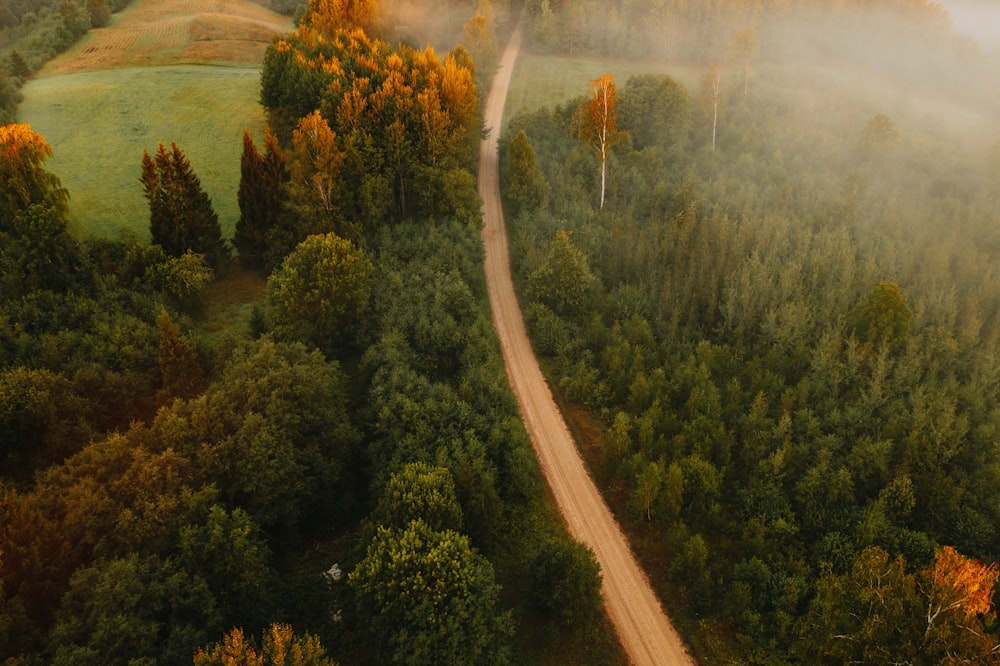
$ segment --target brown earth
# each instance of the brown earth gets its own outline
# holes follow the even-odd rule
[[[513,34],[504,53],[485,105],[485,124],[494,131],[481,145],[479,168],[479,190],[484,203],[484,227],[482,236],[486,251],[485,270],[490,301],[509,379],[517,397],[523,418],[542,469],[570,534],[593,550],[601,567],[603,580],[602,594],[606,609],[631,662],[639,666],[694,664],[679,636],[673,628],[632,552],[622,531],[595,486],[569,433],[532,351],[512,283],[506,233],[499,191],[497,140],[501,127],[504,102],[520,43],[520,29]]]
[[[260,64],[273,36],[290,32],[293,26],[289,19],[246,0],[141,0],[113,17],[108,27],[92,30],[74,48],[50,62],[43,71],[45,75],[64,74],[87,70],[137,66],[206,63],[227,63]]]

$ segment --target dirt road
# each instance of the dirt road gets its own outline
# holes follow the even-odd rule
[[[589,475],[547,386],[529,342],[512,284],[507,241],[499,191],[497,140],[501,129],[503,108],[520,41],[520,29],[513,34],[505,50],[485,105],[485,124],[493,130],[481,145],[479,168],[479,190],[484,202],[485,224],[482,235],[486,252],[485,269],[494,322],[501,344],[508,376],[517,397],[525,424],[544,473],[571,534],[594,550],[601,567],[603,578],[602,594],[608,614],[631,661],[638,666],[694,663],[662,609],[645,576],[631,552],[624,536]]]

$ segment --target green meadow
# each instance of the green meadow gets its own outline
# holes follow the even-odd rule
[[[155,151],[159,142],[176,142],[186,154],[219,216],[224,238],[231,238],[239,213],[237,202],[243,129],[247,127],[257,142],[263,137],[264,115],[259,102],[259,66],[178,65],[89,71],[34,79],[25,86],[19,117],[46,138],[54,152],[46,167],[56,174],[70,193],[70,224],[77,233],[116,237],[123,229],[148,239],[148,210],[139,179],[143,150]]]

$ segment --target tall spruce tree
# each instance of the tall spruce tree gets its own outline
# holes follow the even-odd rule
[[[155,155],[151,157],[144,149],[141,181],[144,187],[144,193],[150,205],[150,227],[153,243],[160,245],[169,256],[179,257],[189,250],[204,255],[212,267],[218,267],[229,254],[222,240],[218,217],[207,194],[202,190],[200,182],[186,157],[176,144],[172,142],[169,152],[161,142]]]
[[[241,180],[238,193],[238,202],[241,214],[236,226],[233,243],[239,253],[241,263],[248,267],[259,268],[264,265],[265,253],[271,231],[278,226],[285,197],[284,185],[289,179],[284,156],[274,135],[267,129],[265,135],[265,154],[261,154],[245,129],[241,167]]]

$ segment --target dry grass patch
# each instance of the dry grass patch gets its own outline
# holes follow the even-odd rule
[[[141,0],[114,17],[109,27],[92,30],[74,48],[51,62],[43,71],[43,75],[56,75],[90,70],[137,66],[203,63],[260,63],[273,36],[290,32],[292,25],[289,19],[245,0]]]

